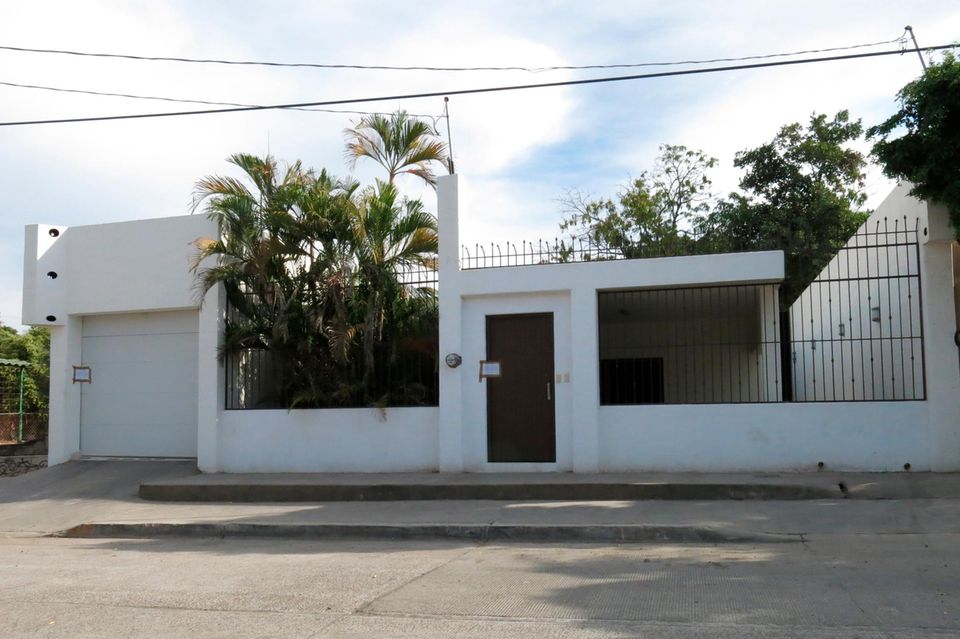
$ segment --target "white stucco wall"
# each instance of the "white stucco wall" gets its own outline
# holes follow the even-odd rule
[[[261,410],[233,410],[222,412],[219,419],[217,471],[225,472],[374,472],[433,471],[437,470],[438,410],[435,406],[411,408],[389,408],[384,411],[372,408],[347,409]]]
[[[63,326],[68,315],[76,315],[186,309],[198,307],[190,266],[196,252],[193,242],[199,238],[214,236],[216,225],[204,216],[193,215],[74,227],[35,225],[26,227],[23,310],[24,323],[35,325]],[[54,229],[60,234],[55,239],[49,235]],[[58,273],[55,280],[46,275],[51,272]]]
[[[623,261],[507,267],[461,271],[455,257],[459,251],[456,192],[456,176],[441,177],[438,192],[440,228],[441,361],[449,352],[463,355],[463,365],[456,369],[441,366],[440,470],[491,472],[513,470],[595,472],[604,469],[604,450],[621,445],[601,428],[598,367],[599,353],[597,291],[606,291],[742,284],[774,284],[783,279],[783,254],[779,251]],[[485,359],[485,319],[487,315],[550,312],[554,317],[557,459],[555,463],[504,464],[486,462],[486,385],[477,378],[478,361]],[[646,460],[638,459],[632,470],[643,470]],[[639,407],[624,407],[628,414]],[[775,315],[775,308],[762,309]]]
[[[83,364],[82,337],[84,318],[99,315],[195,310],[198,304],[189,268],[196,250],[193,241],[216,234],[216,226],[204,216],[178,216],[174,217],[85,226],[30,225],[25,228],[23,323],[48,327],[51,332],[51,387],[49,411],[49,464],[62,463],[81,451],[81,386],[72,383],[72,366]],[[56,273],[56,278],[49,277],[47,273]],[[204,386],[201,377],[197,386]]]
[[[930,442],[928,405],[923,402],[846,402],[833,403],[708,404],[704,405],[606,406],[600,408],[600,469],[612,472],[644,470],[657,471],[816,471],[818,462],[823,461],[828,469],[845,470],[898,471],[908,462],[914,470],[930,470]]]
[[[461,353],[464,365],[456,369],[440,364],[440,407],[368,409],[224,411],[224,371],[215,358],[223,327],[222,293],[211,290],[199,312],[197,464],[205,472],[275,472],[494,471],[814,470],[818,461],[840,470],[899,470],[908,462],[917,470],[960,470],[960,368],[953,336],[957,328],[952,239],[943,208],[928,207],[920,258],[928,401],[791,404],[717,404],[637,406],[599,406],[598,291],[608,291],[736,284],[775,284],[783,278],[783,254],[778,252],[573,264],[560,264],[459,271],[457,176],[443,176],[438,191],[440,226],[440,356]],[[70,381],[71,365],[82,363],[82,319],[89,315],[198,309],[189,267],[195,239],[215,233],[214,225],[200,215],[85,227],[27,227],[24,273],[24,322],[51,327],[50,463],[61,463],[80,450],[80,391]],[[552,464],[491,464],[486,461],[486,385],[477,381],[478,361],[485,358],[485,317],[491,315],[550,311],[554,317],[557,462]],[[917,206],[899,192],[891,205],[892,216]],[[778,338],[767,326],[764,342]]]

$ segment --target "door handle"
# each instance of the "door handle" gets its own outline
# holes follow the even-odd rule
[[[549,381],[546,383],[547,391],[547,401],[551,401],[552,400],[551,393],[551,384]]]

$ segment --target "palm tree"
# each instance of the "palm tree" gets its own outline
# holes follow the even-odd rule
[[[409,293],[401,282],[402,273],[415,268],[435,269],[438,242],[436,217],[425,210],[420,200],[400,199],[396,185],[378,180],[374,189],[367,192],[356,212],[353,232],[354,250],[361,285],[365,291],[364,353],[368,368],[374,366],[374,347],[382,338],[388,312],[395,300]]]
[[[436,187],[436,178],[429,165],[436,161],[448,166],[448,147],[439,140],[433,128],[424,121],[411,117],[404,111],[396,111],[388,118],[379,114],[373,114],[362,117],[357,125],[345,130],[347,141],[345,154],[351,169],[361,157],[371,158],[387,170],[387,181],[392,184],[399,174],[415,175],[432,186]]]
[[[218,224],[218,236],[200,241],[193,269],[201,299],[213,286],[224,285],[230,307],[220,358],[234,357],[253,350],[266,352],[267,369],[257,369],[274,390],[267,399],[289,407],[382,404],[399,391],[409,401],[422,401],[423,394],[409,391],[401,378],[394,384],[381,384],[373,377],[394,369],[400,359],[423,356],[407,353],[401,342],[415,339],[435,341],[422,318],[435,317],[434,302],[403,284],[403,275],[411,269],[434,267],[437,246],[436,219],[416,200],[402,199],[393,183],[381,181],[363,192],[355,181],[339,181],[325,172],[305,171],[298,162],[283,170],[273,158],[238,154],[228,160],[242,171],[242,178],[214,176],[199,180],[194,191],[193,210],[202,210]]]

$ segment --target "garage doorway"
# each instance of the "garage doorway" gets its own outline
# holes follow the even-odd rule
[[[198,311],[186,311],[84,316],[82,334],[82,363],[91,369],[91,383],[81,384],[80,439],[81,454],[89,456],[195,457],[197,445]]]
[[[486,316],[486,344],[488,360],[500,362],[500,376],[487,378],[487,449],[489,462],[532,462],[551,463],[556,461],[556,435],[554,373],[554,344],[553,313]]]

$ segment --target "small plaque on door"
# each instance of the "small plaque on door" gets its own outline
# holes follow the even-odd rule
[[[92,383],[92,372],[90,366],[79,366],[73,365],[73,375],[72,379],[73,383]]]
[[[479,380],[481,381],[486,378],[497,378],[501,377],[501,362],[498,361],[480,360]]]

